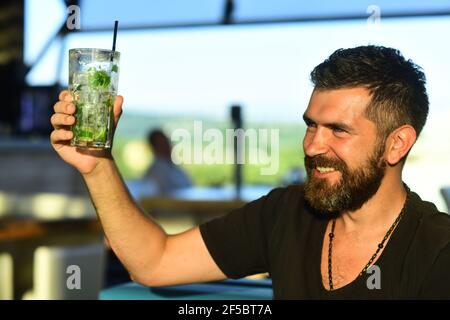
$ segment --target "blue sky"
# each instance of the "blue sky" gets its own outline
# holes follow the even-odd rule
[[[225,0],[130,0],[126,1],[120,0],[85,0],[81,2],[85,27],[89,28],[97,26],[108,27],[112,25],[112,21],[117,19],[121,20],[123,25],[175,23],[198,21],[217,21],[221,19],[224,4]],[[377,4],[385,14],[397,12],[408,13],[419,11],[440,10],[450,10],[450,0],[420,0],[416,1],[410,0],[362,0],[322,0],[318,1],[304,0],[234,0],[235,4],[234,17],[238,20],[243,20],[267,18],[275,18],[299,16],[308,17],[334,15],[365,15],[368,5]]]

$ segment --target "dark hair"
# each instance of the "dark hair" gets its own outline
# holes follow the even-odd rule
[[[158,138],[162,138],[166,140],[168,140],[167,136],[165,134],[162,129],[157,128],[148,132],[147,136],[147,140],[148,142],[151,146],[155,146],[156,142]]]
[[[365,116],[376,124],[378,131],[378,138],[384,141],[391,132],[402,125],[409,124],[414,128],[418,137],[425,124],[429,108],[429,104],[425,86],[426,78],[421,68],[410,60],[406,60],[398,50],[386,47],[369,45],[346,49],[338,49],[326,60],[314,68],[311,74],[311,80],[317,90],[328,90],[357,87],[367,87],[372,97],[371,101],[365,111]]]

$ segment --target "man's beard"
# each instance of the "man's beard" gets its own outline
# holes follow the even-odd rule
[[[310,206],[319,212],[323,212],[337,214],[347,211],[354,211],[360,208],[376,193],[380,186],[385,173],[386,163],[382,158],[384,148],[384,144],[378,142],[373,153],[362,166],[354,170],[350,170],[344,162],[338,159],[328,159],[322,156],[310,157],[305,155],[305,167],[307,174],[307,179],[305,183],[305,197]],[[340,180],[331,185],[327,178],[318,178],[313,176],[312,171],[317,167],[331,167],[340,172],[341,174]]]

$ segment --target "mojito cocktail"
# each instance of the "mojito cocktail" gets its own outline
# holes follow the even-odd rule
[[[69,90],[72,95],[76,110],[75,115],[76,121],[72,127],[73,137],[71,141],[71,145],[79,147],[94,148],[111,148],[113,120],[113,111],[114,101],[117,94],[119,74],[119,68],[120,52],[101,49],[71,49],[69,52]]]

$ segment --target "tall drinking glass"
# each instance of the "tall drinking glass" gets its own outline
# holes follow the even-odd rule
[[[75,124],[72,126],[73,138],[70,145],[74,146],[88,148],[111,148],[113,117],[113,107],[118,88],[119,70],[120,53],[115,51],[91,48],[84,48],[82,49],[73,49],[69,50],[69,89],[76,107],[75,117],[76,119]]]

